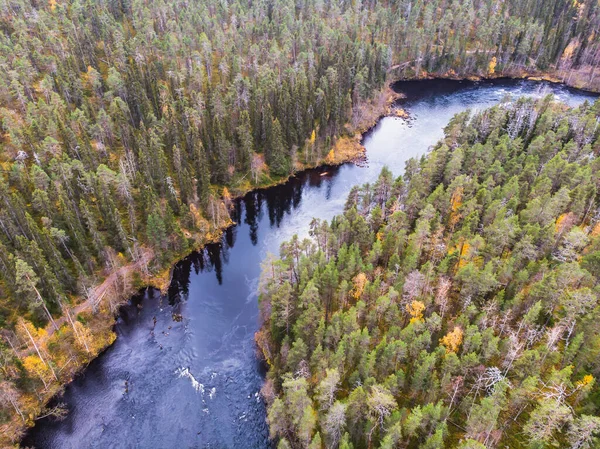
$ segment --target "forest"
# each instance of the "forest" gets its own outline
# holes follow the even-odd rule
[[[227,208],[234,197],[253,188],[275,183],[304,168],[349,160],[355,136],[377,119],[390,81],[436,76],[449,78],[540,75],[589,89],[600,89],[596,68],[600,60],[600,7],[596,1],[532,0],[339,1],[278,1],[0,0],[0,369],[0,425],[3,441],[14,442],[37,415],[63,412],[44,409],[45,404],[75,372],[115,339],[111,321],[120,299],[168,270],[171,262],[218,236],[219,230],[231,223]]]
[[[263,263],[260,304],[263,327],[255,337],[270,368],[263,394],[269,403],[268,422],[278,448],[419,448],[423,449],[546,448],[552,447],[590,449],[600,446],[600,308],[600,214],[598,191],[600,184],[599,131],[600,101],[572,110],[548,97],[542,100],[521,99],[502,103],[472,116],[467,112],[456,115],[445,129],[445,137],[423,159],[409,161],[404,175],[396,178],[385,168],[375,183],[352,189],[343,214],[328,222],[313,220],[309,238],[289,240],[281,246],[281,259],[269,258]]]

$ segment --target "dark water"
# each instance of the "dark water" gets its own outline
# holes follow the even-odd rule
[[[394,88],[407,94],[403,105],[413,118],[408,122],[398,118],[385,118],[364,138],[369,166],[359,167],[349,164],[336,168],[325,168],[306,172],[284,185],[250,194],[236,204],[235,217],[238,224],[227,231],[222,241],[186,258],[176,265],[168,295],[162,296],[152,289],[132,299],[131,305],[125,308],[116,327],[118,338],[114,345],[97,359],[68,387],[61,401],[67,403],[70,413],[64,421],[41,420],[28,434],[23,444],[40,448],[66,449],[105,448],[191,448],[240,449],[269,448],[264,406],[258,395],[264,374],[256,358],[253,336],[258,327],[257,286],[261,262],[268,252],[277,253],[280,244],[295,233],[306,235],[312,217],[328,219],[341,212],[348,192],[353,185],[374,181],[384,164],[389,166],[395,175],[401,174],[408,159],[422,154],[442,136],[442,130],[454,113],[491,105],[506,96],[554,94],[561,100],[575,106],[595,96],[548,83],[504,81],[479,83],[444,81],[398,82]]]

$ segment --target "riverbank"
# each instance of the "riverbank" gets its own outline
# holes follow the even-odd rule
[[[398,81],[432,80],[439,79],[459,81],[479,81],[504,79],[517,80],[543,81],[554,84],[567,86],[571,88],[594,93],[600,93],[600,77],[595,76],[597,69],[590,66],[574,69],[568,71],[564,70],[554,69],[543,71],[516,69],[503,70],[485,73],[472,74],[468,75],[462,74],[458,74],[452,70],[445,72],[430,72],[412,73],[408,76],[398,75],[397,77]]]

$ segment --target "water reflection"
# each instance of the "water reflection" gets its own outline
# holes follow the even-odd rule
[[[267,189],[263,189],[249,193],[242,198],[235,201],[230,212],[232,220],[236,223],[243,223],[248,226],[249,240],[254,247],[258,244],[258,229],[266,213],[269,220],[268,224],[270,228],[280,228],[283,218],[290,215],[302,204],[302,193],[308,187],[319,189],[324,188],[324,199],[331,199],[333,181],[341,167],[326,166],[300,173],[283,184]],[[207,245],[202,249],[191,254],[176,264],[173,269],[172,278],[168,291],[169,303],[174,304],[181,300],[188,300],[190,276],[192,266],[196,275],[202,272],[214,272],[220,286],[223,282],[223,266],[228,264],[230,249],[235,246],[237,234],[241,226],[231,226],[224,232],[221,242]]]

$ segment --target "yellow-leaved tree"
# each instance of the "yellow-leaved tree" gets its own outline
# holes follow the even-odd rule
[[[367,281],[367,278],[365,274],[361,272],[361,273],[357,274],[353,279],[353,288],[351,294],[354,299],[357,300],[359,299],[363,292]]]
[[[32,377],[37,378],[42,382],[46,389],[54,376],[53,372],[49,366],[36,355],[28,355],[23,361],[23,365],[28,374]]]
[[[488,75],[493,75],[495,72],[496,67],[497,63],[497,59],[494,55],[490,61],[489,63],[488,70]]]
[[[411,323],[416,322],[422,321],[423,317],[423,313],[425,309],[425,305],[422,301],[415,300],[410,303],[406,305],[406,310],[411,317],[410,321]]]
[[[463,331],[459,326],[455,326],[453,330],[445,335],[444,337],[440,339],[441,344],[446,348],[447,352],[452,352],[457,353],[463,340]]]

